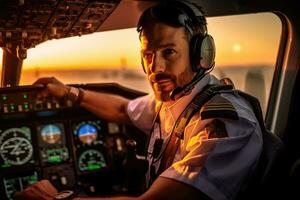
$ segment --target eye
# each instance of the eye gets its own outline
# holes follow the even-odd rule
[[[145,59],[151,58],[152,57],[152,53],[144,53],[143,56]]]
[[[143,58],[147,63],[151,63],[152,61],[153,53],[151,52],[143,52],[142,54]]]
[[[166,58],[167,57],[175,56],[177,52],[175,52],[177,51],[171,48],[167,48],[169,49],[165,49],[163,52],[163,54]]]

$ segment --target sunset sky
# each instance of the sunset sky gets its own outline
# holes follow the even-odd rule
[[[119,68],[121,67],[134,68],[140,67],[140,45],[135,28],[116,31],[97,33],[80,37],[75,37],[57,40],[48,41],[28,50],[28,56],[24,63],[23,69],[30,69],[34,68],[45,69],[66,69],[75,68],[79,69],[86,68]],[[222,17],[208,18],[208,30],[215,40],[217,51],[216,65],[222,66],[231,65],[236,65],[240,66],[257,64],[274,65],[278,48],[281,31],[281,23],[278,17],[270,13],[257,14]],[[2,64],[2,55],[0,60]]]

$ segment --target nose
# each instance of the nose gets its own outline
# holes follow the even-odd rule
[[[163,60],[159,55],[155,54],[152,58],[152,61],[149,67],[151,73],[156,73],[165,72],[166,66],[165,68],[165,64]]]

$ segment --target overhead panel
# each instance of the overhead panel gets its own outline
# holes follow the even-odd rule
[[[74,36],[79,36],[97,31],[106,18],[110,15],[120,2],[120,0],[4,0],[0,0],[0,47],[5,47],[10,48],[15,47],[27,49],[35,46],[38,44],[50,39],[56,39]]]

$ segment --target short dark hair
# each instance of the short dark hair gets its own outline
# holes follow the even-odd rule
[[[186,32],[189,39],[193,36],[197,34],[206,35],[207,33],[206,20],[204,16],[201,8],[196,5],[189,2],[185,2],[177,0],[174,1],[168,0],[161,2],[156,5],[145,10],[141,16],[137,25],[137,31],[141,34],[142,30],[149,25],[156,23],[163,23],[170,26],[175,27],[185,27]]]

